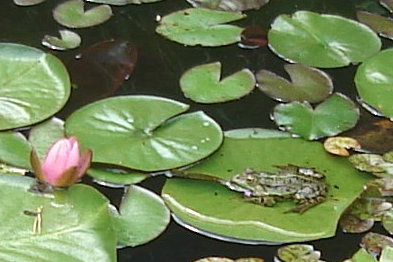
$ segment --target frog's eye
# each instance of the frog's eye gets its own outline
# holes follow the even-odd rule
[[[246,176],[246,180],[249,182],[251,182],[255,181],[255,177],[251,175],[247,175],[249,176]]]

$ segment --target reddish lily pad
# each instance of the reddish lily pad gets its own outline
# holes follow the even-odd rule
[[[393,19],[376,14],[365,11],[358,11],[357,13],[357,17],[359,21],[367,25],[371,28],[377,33],[383,37],[390,38],[388,39],[393,39]]]
[[[249,26],[248,26],[242,31],[241,36],[241,40],[238,45],[242,48],[249,49],[253,49],[263,47],[267,45],[267,32],[257,25],[251,25]]]

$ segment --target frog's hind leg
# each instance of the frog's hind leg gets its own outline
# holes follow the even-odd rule
[[[302,214],[303,213],[309,209],[321,203],[325,198],[323,197],[316,197],[318,198],[309,199],[298,201],[297,200],[297,204],[295,207],[288,210],[283,213],[298,213]]]

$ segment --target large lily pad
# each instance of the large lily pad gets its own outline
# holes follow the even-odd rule
[[[168,99],[151,96],[124,96],[105,99],[86,106],[73,113],[66,121],[66,134],[77,136],[83,146],[93,150],[93,161],[118,165],[145,171],[153,171],[169,169],[192,163],[206,157],[215,151],[220,145],[222,141],[222,131],[216,122],[202,112],[196,112],[173,117],[188,110],[188,105]]]
[[[8,131],[0,132],[0,162],[15,166],[17,167],[30,168],[30,163],[29,161],[30,157],[31,147],[26,139],[22,134],[18,132]]]
[[[54,114],[64,106],[70,94],[70,82],[68,74],[62,63],[55,57],[51,55],[34,48],[18,44],[2,43],[0,46],[0,78],[0,130],[9,129],[29,125],[43,120]]]
[[[358,69],[356,73],[355,80],[356,87],[362,101],[366,103],[387,117],[392,118],[393,116],[393,107],[391,102],[393,98],[393,72],[391,69],[391,65],[393,61],[393,49],[387,49],[365,61]]]
[[[34,180],[27,177],[0,175],[1,195],[0,199],[2,210],[0,217],[2,222],[0,226],[0,233],[2,237],[0,241],[0,261],[34,262],[45,262],[54,261],[70,262],[89,261],[112,262],[116,260],[116,235],[111,226],[112,221],[108,208],[109,201],[101,194],[91,187],[83,185],[76,185],[64,191],[59,191],[54,194],[42,194],[32,193],[28,191]],[[39,215],[42,222],[38,222],[35,231],[33,226]]]
[[[233,21],[241,19],[245,17],[245,15],[238,13],[211,10],[200,8],[194,8],[178,11],[170,14],[163,17],[159,25],[156,29],[156,32],[176,42],[192,46],[198,45],[207,46],[218,46],[230,44],[240,41],[240,36],[243,29],[237,26],[223,24]]]
[[[313,140],[327,136],[333,136],[351,128],[355,126],[359,117],[359,111],[355,104],[348,98],[341,94],[337,93],[332,95],[314,109],[311,106],[308,102],[297,102],[297,101],[286,104],[280,104],[275,107],[273,117],[277,125],[292,133],[299,135],[309,140]]]
[[[190,169],[187,171],[228,179],[235,174],[243,171],[247,168],[252,168],[256,170],[277,171],[274,166],[293,164],[306,167],[313,167],[326,175],[326,182],[329,187],[328,198],[322,203],[308,210],[302,214],[284,212],[295,205],[289,201],[277,203],[274,207],[266,207],[253,203],[245,201],[240,193],[234,192],[221,185],[210,182],[181,179],[168,179],[162,191],[162,196],[174,214],[184,222],[202,230],[239,241],[243,240],[282,242],[304,241],[334,236],[339,218],[343,212],[363,190],[363,184],[371,178],[360,172],[356,171],[346,159],[332,156],[325,152],[322,145],[316,142],[309,142],[301,139],[284,137],[278,138],[262,138],[262,133],[258,138],[250,138],[242,139],[225,137],[223,146],[209,159]],[[234,132],[230,135],[234,138]]]
[[[222,79],[221,78],[221,62],[215,62],[213,63],[205,64],[194,67],[185,72],[180,79],[180,86],[186,97],[187,97],[196,102],[203,103],[212,103],[223,102],[237,99],[250,93],[255,88],[255,78],[253,73],[248,69],[244,69]]]
[[[333,15],[319,14],[308,11],[298,11],[291,16],[287,15],[281,15],[275,19],[268,34],[269,44],[270,48],[280,56],[288,60],[316,67],[330,68],[346,66],[352,63],[356,64],[377,53],[381,47],[381,42],[379,38],[371,29],[364,25],[353,20],[338,16]]]
[[[118,234],[118,241],[120,245],[135,246],[143,244],[155,238],[162,233],[170,222],[170,213],[168,209],[161,198],[149,190],[136,186],[131,186],[127,191],[122,201],[118,215],[116,215],[114,221],[116,230]]]

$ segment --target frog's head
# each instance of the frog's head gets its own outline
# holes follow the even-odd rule
[[[233,190],[241,192],[252,191],[258,185],[259,181],[258,177],[255,174],[255,172],[248,169],[245,172],[234,175],[230,180],[228,184],[229,188]]]

